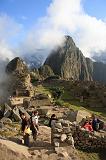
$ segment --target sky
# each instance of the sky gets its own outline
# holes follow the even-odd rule
[[[11,59],[18,55],[28,54],[32,54],[39,50],[42,52],[46,50],[44,53],[48,54],[54,47],[61,44],[64,40],[64,35],[68,34],[68,35],[72,36],[76,44],[82,51],[85,56],[91,58],[95,54],[100,55],[106,51],[106,0],[0,0],[0,58],[3,59],[7,58]]]
[[[0,12],[4,14],[6,14],[14,19],[19,23],[23,24],[25,27],[25,29],[29,29],[33,24],[34,26],[34,24],[38,18],[44,16],[46,13],[46,9],[50,3],[52,1],[48,0],[0,0]]]

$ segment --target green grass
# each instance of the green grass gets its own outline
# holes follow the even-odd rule
[[[37,93],[41,94],[39,93],[43,94],[41,93],[46,94],[50,94],[50,93],[49,89],[42,86],[43,85],[39,85],[35,87],[35,91],[36,95]]]
[[[48,84],[47,83],[42,85],[39,85],[35,87],[36,89],[36,93],[51,94],[52,94],[52,88],[53,90],[55,86],[55,88],[57,87],[63,90],[63,93],[60,99],[54,99],[55,104],[57,105],[69,107],[71,109],[75,111],[76,110],[85,110],[95,114],[101,117],[106,120],[106,111],[102,106],[101,108],[95,107],[89,107],[87,103],[87,101],[92,100],[90,99],[86,100],[85,99],[83,103],[80,102],[79,98],[78,98],[74,96],[73,96],[71,88],[71,86],[68,86],[70,85],[66,83],[68,82],[61,83],[60,84],[58,80],[57,82],[53,81],[55,82]],[[72,89],[74,88],[73,86]]]

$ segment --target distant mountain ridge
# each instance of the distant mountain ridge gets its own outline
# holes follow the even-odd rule
[[[30,69],[36,68],[40,68],[38,67],[42,66],[43,63],[45,58],[44,55],[35,53],[35,54],[24,56],[22,57],[23,59],[26,63]]]

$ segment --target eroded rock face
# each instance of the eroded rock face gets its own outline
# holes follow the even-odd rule
[[[39,73],[42,78],[46,78],[50,76],[53,76],[54,75],[53,70],[50,68],[51,67],[47,65],[43,65],[43,66],[39,68]]]
[[[94,62],[89,58],[84,57],[81,51],[80,50],[75,44],[73,40],[70,36],[65,36],[65,40],[64,44],[63,44],[56,50],[52,51],[52,52],[47,58],[44,64],[47,65],[49,65],[55,74],[60,76],[65,79],[82,80],[92,81],[93,80],[98,81],[104,83],[106,82],[106,64],[99,62]]]
[[[9,91],[11,95],[22,96],[33,96],[33,88],[30,81],[30,75],[27,67],[23,60],[18,57],[14,58],[12,61],[11,60],[8,64],[6,68],[6,72],[7,72],[9,76],[8,83],[8,91]]]
[[[22,59],[18,57],[15,58],[9,62],[6,68],[6,72],[9,73],[11,73],[15,71],[16,71],[20,72],[18,73],[25,72],[23,73],[28,72],[28,69],[26,65]]]
[[[92,80],[92,76],[88,67],[92,62],[91,60],[88,64],[86,58],[84,57],[82,53],[76,46],[74,42],[71,37],[67,36],[65,37],[66,39],[63,45],[63,46],[60,47],[55,51],[46,59],[45,64],[48,65],[53,69],[54,73],[59,75],[64,78],[69,79],[82,80]]]

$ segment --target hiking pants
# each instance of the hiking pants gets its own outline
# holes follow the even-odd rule
[[[25,134],[24,137],[24,144],[29,147],[29,134]]]

